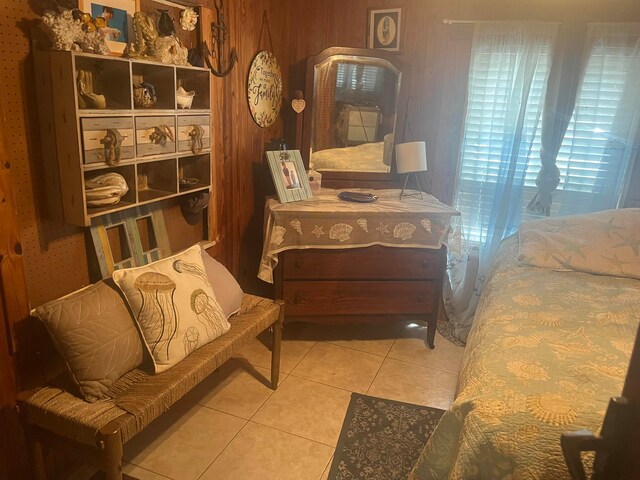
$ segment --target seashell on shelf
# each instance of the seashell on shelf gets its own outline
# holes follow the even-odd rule
[[[428,219],[422,219],[421,222],[421,224],[426,231],[428,233],[432,233],[431,226],[431,221]]]
[[[295,231],[300,235],[302,235],[303,234],[301,225],[302,225],[300,221],[296,219],[290,222],[290,224]]]
[[[286,228],[281,226],[274,226],[272,229],[271,240],[271,244],[278,246],[284,241],[284,236],[286,232]]]
[[[359,218],[357,221],[357,223],[364,231],[368,233],[368,223],[366,219],[364,218]]]
[[[404,241],[412,238],[413,234],[416,229],[415,225],[407,222],[398,223],[394,228],[393,234],[394,238],[398,238]]]
[[[348,240],[353,229],[352,226],[344,223],[340,223],[332,226],[329,232],[330,239],[334,240],[338,240],[341,242]]]

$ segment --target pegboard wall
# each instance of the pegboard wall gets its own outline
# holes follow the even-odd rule
[[[39,11],[32,10],[32,5],[38,4],[37,0],[0,0],[0,101],[6,117],[8,153],[10,157],[20,224],[29,299],[33,307],[71,292],[88,284],[90,280],[87,252],[92,255],[93,247],[90,241],[86,244],[85,229],[49,219],[48,213],[43,162],[56,160],[47,152],[41,151],[38,112],[34,82],[34,72],[30,50],[30,29],[39,23]],[[170,205],[166,214],[174,228],[173,232],[180,232],[180,239],[170,239],[172,245],[193,244],[201,239],[196,229],[183,229],[184,222],[180,216],[179,206]]]
[[[0,97],[6,118],[8,150],[13,165],[12,172],[20,223],[29,298],[33,306],[62,295],[88,284],[89,280],[84,234],[80,228],[48,219],[42,162],[54,159],[40,149],[38,117],[38,108],[35,96],[33,65],[30,53],[30,29],[39,22],[38,15],[32,11],[29,0],[0,1],[0,76],[2,85]]]

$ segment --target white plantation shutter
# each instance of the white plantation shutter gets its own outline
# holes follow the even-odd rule
[[[384,73],[384,69],[378,66],[357,64],[339,63],[337,72],[336,85],[338,89],[343,89],[361,93],[372,93],[381,88]]]

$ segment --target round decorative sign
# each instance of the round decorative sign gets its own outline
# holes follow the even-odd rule
[[[260,127],[268,127],[274,123],[280,111],[282,99],[282,78],[280,68],[274,54],[267,51],[262,51],[257,54],[252,63],[249,74],[248,83],[248,100],[251,113],[254,120]]]

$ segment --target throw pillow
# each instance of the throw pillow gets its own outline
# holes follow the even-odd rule
[[[143,357],[143,350],[139,334],[125,302],[120,293],[111,280],[101,281],[34,309],[31,314],[43,322],[74,381],[84,399],[91,402],[108,397],[109,389],[121,376],[140,365]]]
[[[240,310],[243,294],[241,287],[228,270],[220,263],[213,258],[203,248],[202,253],[202,258],[206,273],[215,295],[223,310],[227,319]]]
[[[181,253],[141,267],[114,271],[112,276],[125,295],[144,338],[146,346],[153,360],[156,374],[164,371],[177,363],[198,348],[217,338],[228,331],[230,326],[209,282],[203,265],[201,248],[198,244]]]
[[[636,208],[609,210],[588,214],[537,220],[523,223],[520,228],[519,237],[520,241],[518,259],[519,263],[561,271],[578,271],[606,275],[636,278],[640,279],[640,209]]]

